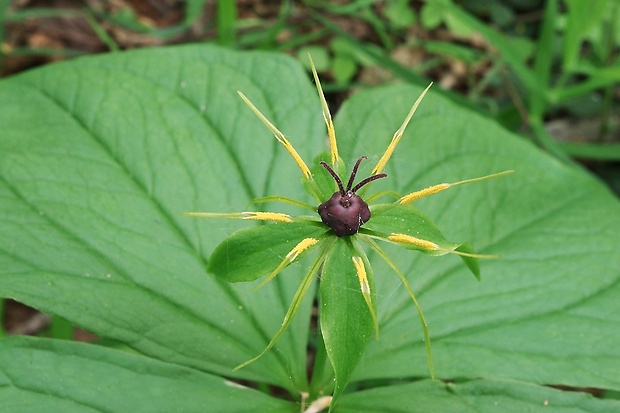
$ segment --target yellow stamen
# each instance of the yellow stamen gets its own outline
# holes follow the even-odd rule
[[[241,219],[248,220],[259,220],[279,222],[289,223],[292,222],[291,216],[283,213],[265,212],[242,212],[243,218]]]
[[[319,242],[319,240],[312,238],[305,238],[296,245],[285,257],[275,270],[272,271],[267,278],[260,283],[256,288],[257,289],[263,286],[271,280],[298,257],[302,252]]]
[[[388,240],[397,243],[411,245],[431,251],[439,251],[441,255],[448,253],[467,257],[487,259],[488,258],[498,258],[498,255],[493,255],[469,253],[456,250],[440,248],[438,245],[430,241],[418,238],[406,234],[394,233],[388,236]]]
[[[286,258],[291,262],[295,260],[302,252],[319,242],[319,240],[312,238],[306,238],[301,241],[287,254]]]
[[[416,111],[418,107],[425,95],[432,85],[432,83],[424,90],[413,105],[404,121],[398,130],[394,134],[392,139],[388,147],[371,173],[374,175],[382,172],[394,151],[397,145],[402,137],[405,130],[412,117]]]
[[[278,141],[282,144],[292,157],[306,178],[307,179],[311,179],[311,174],[309,169],[301,157],[288,140],[281,131],[280,131],[262,114],[242,92],[238,91],[238,94],[256,115],[274,135]]]
[[[508,170],[502,172],[488,175],[481,177],[464,180],[458,182],[452,183],[444,183],[432,186],[419,191],[413,192],[399,199],[399,204],[407,204],[422,198],[439,192],[452,187],[460,185],[479,181],[497,177],[509,174],[514,172],[514,170]]]
[[[328,133],[331,156],[331,162],[335,169],[339,158],[336,138],[334,125],[332,119],[317,72],[314,63],[309,53],[308,55],[311,66],[312,71],[319,96],[320,97],[324,120],[326,124]]]
[[[293,222],[291,216],[283,213],[263,212],[253,212],[222,213],[200,212],[187,212],[182,214],[185,216],[207,218],[221,218],[232,219],[255,220],[259,220],[279,222],[288,223]]]
[[[401,198],[397,201],[401,204],[406,204],[417,200],[426,196],[434,194],[439,192],[450,187],[452,185],[443,183],[445,184],[440,184],[429,187],[422,190],[411,193]]]
[[[359,280],[362,294],[371,314],[374,325],[376,335],[377,339],[379,334],[378,322],[375,310],[372,301],[371,293],[369,283],[367,277],[366,270],[362,258],[358,256],[352,256],[352,260]]]
[[[363,294],[370,294],[370,289],[364,264],[360,256],[353,256],[352,259],[355,268],[360,282],[361,290]]]
[[[409,235],[397,233],[393,233],[388,236],[388,240],[393,242],[407,244],[411,245],[428,250],[440,250],[439,246],[433,242],[414,237]]]

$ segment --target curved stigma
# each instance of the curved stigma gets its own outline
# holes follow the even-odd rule
[[[344,197],[346,192],[345,191],[342,182],[340,178],[336,173],[326,162],[322,161],[320,163],[331,175],[336,182],[338,186],[340,194]]]

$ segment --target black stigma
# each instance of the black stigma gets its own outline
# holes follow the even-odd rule
[[[367,203],[355,192],[365,185],[377,179],[386,177],[387,175],[383,173],[370,176],[366,178],[353,187],[354,180],[361,161],[368,157],[362,156],[357,161],[353,169],[346,187],[344,187],[341,179],[328,164],[322,161],[320,163],[330,174],[338,185],[339,191],[335,192],[332,197],[318,207],[318,212],[324,224],[331,228],[337,237],[352,235],[358,232],[360,227],[371,218],[371,213]]]

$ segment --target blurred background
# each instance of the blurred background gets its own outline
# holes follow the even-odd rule
[[[264,50],[289,54],[307,66],[307,54],[311,53],[321,77],[333,113],[351,93],[360,89],[393,82],[406,82],[426,86],[430,80],[437,82],[433,90],[496,120],[561,160],[581,164],[602,178],[614,192],[620,195],[620,0],[431,0],[423,1],[389,0],[312,1],[232,0],[0,0],[0,76],[6,77],[47,64],[99,53],[118,53],[131,49],[203,42],[240,50]],[[9,301],[4,318],[6,330],[13,334],[32,334],[50,325],[48,316]],[[52,336],[60,337],[75,334],[70,325],[54,322]],[[78,333],[78,339],[89,339],[88,333]]]

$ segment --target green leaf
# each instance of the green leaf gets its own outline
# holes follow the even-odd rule
[[[245,412],[249,411],[280,412],[298,412],[299,408],[293,403],[275,399],[265,394],[206,373],[139,355],[135,355],[98,346],[72,342],[20,337],[13,337],[0,340],[0,403],[3,411],[14,413],[41,412],[54,412],[91,413],[104,411],[108,413],[135,412],[193,412],[206,411]]]
[[[384,13],[387,18],[390,22],[393,27],[397,29],[401,29],[409,27],[413,25],[415,21],[415,13],[406,0],[396,0],[398,1],[393,1],[387,4]]]
[[[297,59],[304,67],[308,72],[311,72],[311,67],[308,55],[312,56],[312,60],[314,63],[316,70],[320,73],[328,70],[330,65],[330,59],[328,51],[326,47],[321,45],[307,45],[299,48],[296,54],[297,55]]]
[[[463,109],[432,93],[424,100],[386,169],[389,178],[373,182],[373,191],[392,189],[404,194],[436,184],[512,169],[515,173],[501,178],[459,186],[417,201],[415,205],[436,223],[448,239],[469,240],[476,249],[486,254],[498,254],[501,258],[481,261],[482,283],[465,276],[467,270],[454,256],[430,257],[386,245],[385,250],[408,277],[425,313],[429,325],[437,378],[480,377],[513,379],[545,384],[553,383],[584,387],[619,388],[620,354],[620,331],[616,328],[620,306],[620,259],[614,248],[620,243],[620,206],[618,201],[602,184],[578,167],[554,160],[482,116]],[[404,377],[429,376],[420,326],[411,317],[413,309],[409,297],[387,265],[371,256],[377,283],[377,301],[381,339],[377,342],[371,340],[352,380]],[[367,154],[376,162],[392,136],[422,88],[398,85],[357,94],[344,105],[336,118],[336,127],[343,159]],[[365,226],[371,229],[374,217]]]
[[[620,404],[617,400],[602,400],[580,392],[569,392],[522,382],[493,380],[477,380],[445,383],[437,381],[427,380],[411,383],[386,386],[344,395],[336,410],[337,413],[356,413],[361,411],[369,413],[401,413],[433,411],[445,413],[491,413],[499,411],[519,413],[524,412],[540,413],[557,412],[586,413],[610,413],[618,411]],[[415,402],[415,409],[411,409]]]
[[[335,83],[339,84],[343,84],[349,82],[353,77],[357,71],[357,65],[354,59],[350,56],[342,54],[338,54],[333,58],[332,69]]]
[[[372,318],[366,303],[360,290],[360,284],[352,260],[351,248],[347,244],[348,240],[344,237],[338,239],[327,257],[321,274],[320,291],[320,326],[327,353],[335,374],[335,389],[333,395],[332,408],[344,390],[354,370],[362,355],[370,337],[372,336],[373,326]],[[370,287],[374,292],[374,282]]]
[[[433,29],[439,26],[442,22],[444,18],[442,8],[437,6],[438,2],[436,1],[434,2],[429,2],[424,4],[422,8],[421,15],[421,22],[423,26],[428,29]]]
[[[256,293],[251,286],[223,283],[204,271],[213,248],[237,229],[254,225],[249,222],[189,218],[181,215],[188,211],[242,211],[253,197],[277,193],[303,200],[310,200],[299,184],[297,166],[235,93],[242,89],[291,140],[303,158],[311,159],[319,150],[324,129],[317,94],[299,66],[290,58],[274,54],[230,52],[216,47],[199,45],[98,56],[49,66],[0,81],[0,229],[0,294],[62,317],[101,336],[126,343],[147,356],[218,374],[277,384],[297,395],[307,384],[305,363],[311,300],[306,300],[275,350],[260,361],[232,374],[232,367],[259,354],[278,328],[305,269],[296,265]]]
[[[315,238],[326,232],[326,228],[304,223],[274,223],[240,230],[224,240],[212,253],[207,270],[223,280],[229,282],[252,281],[267,274],[276,269],[285,257],[302,239],[310,237]]]

